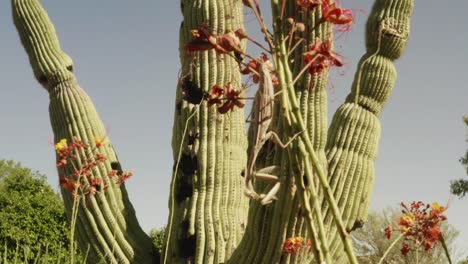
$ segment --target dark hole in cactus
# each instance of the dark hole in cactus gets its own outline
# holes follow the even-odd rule
[[[355,230],[363,227],[364,225],[364,221],[360,220],[356,220],[353,225],[351,229],[349,230],[347,230],[347,232],[351,232]]]
[[[182,174],[177,183],[176,194],[176,201],[179,203],[192,196],[193,194],[192,179],[191,175],[186,175],[182,173]]]
[[[306,175],[302,176],[305,188],[306,187],[310,186],[309,185],[307,178],[307,177],[304,176]]]
[[[123,172],[121,166],[119,162],[114,162],[116,161],[112,162],[111,161],[111,166],[112,170],[116,170],[117,171],[117,175],[120,176],[122,173]]]
[[[199,87],[192,81],[187,77],[183,79],[182,86],[181,85],[183,99],[192,104],[200,104],[203,99],[205,95],[204,91]]]
[[[237,60],[239,61],[243,61],[244,57],[243,55],[238,52],[235,51],[234,54]]]
[[[73,65],[70,65],[65,68],[70,72],[74,72],[72,71],[74,70]]]
[[[180,256],[183,258],[187,258],[195,256],[196,250],[196,236],[194,235],[192,235],[186,238],[182,238],[178,240],[178,245]]]
[[[48,81],[46,76],[44,75],[42,75],[38,77],[38,82],[43,85],[46,85]]]
[[[181,170],[183,174],[189,175],[193,175],[198,168],[198,160],[196,156],[191,157],[193,156],[183,153],[185,154],[182,154],[179,165]]]
[[[186,220],[181,221],[180,226],[180,232],[184,237],[188,237],[189,236],[188,232],[190,224],[189,220],[185,219]]]
[[[245,169],[242,170],[240,175],[242,176],[240,177],[245,177]]]
[[[198,138],[199,134],[197,133],[190,133],[188,137],[188,146],[190,146],[194,144],[196,139]]]

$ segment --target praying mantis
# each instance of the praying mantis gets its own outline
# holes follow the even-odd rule
[[[273,131],[269,130],[273,115],[274,107],[274,99],[275,93],[269,67],[266,62],[262,62],[258,68],[259,72],[259,87],[255,95],[252,110],[251,128],[253,135],[251,140],[252,146],[249,153],[245,175],[245,195],[252,199],[260,201],[263,206],[269,204],[276,198],[275,196],[279,190],[281,184],[279,178],[275,175],[279,170],[279,166],[271,166],[255,171],[254,169],[257,158],[260,151],[265,144],[267,140],[271,139],[282,148],[286,148],[289,144],[297,135],[284,145],[278,135]],[[258,194],[254,188],[254,179],[260,179],[272,182],[274,183],[273,187],[269,190],[267,194]]]

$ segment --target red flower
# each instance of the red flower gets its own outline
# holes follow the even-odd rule
[[[127,180],[133,176],[133,173],[131,172],[124,171],[120,176],[118,180],[116,182],[117,185],[119,186],[125,182]]]
[[[441,231],[439,226],[430,226],[432,227],[428,227],[425,233],[425,237],[427,241],[434,242],[438,241],[440,237]]]
[[[97,188],[96,188],[93,186],[91,186],[88,190],[87,194],[91,195],[95,195],[98,191]]]
[[[108,177],[112,178],[113,177],[117,175],[117,170],[112,170],[108,173]]]
[[[416,218],[412,215],[405,215],[400,218],[400,220],[399,225],[406,228],[410,228],[414,225],[415,219]]]
[[[297,6],[307,9],[312,10],[321,5],[320,0],[297,0],[296,2]]]
[[[441,226],[442,221],[446,220],[448,218],[442,213],[447,209],[444,207],[439,205],[438,203],[428,204],[419,201],[417,202],[412,202],[410,206],[408,206],[402,202],[401,204],[403,216],[399,218],[398,226],[399,226],[397,230],[403,234],[405,239],[405,243],[401,249],[401,253],[405,256],[412,250],[416,250],[420,246],[424,246],[425,251],[432,249],[435,243],[440,240],[442,235]],[[385,236],[389,239],[393,228],[388,226],[385,230]]]
[[[336,2],[330,3],[330,0],[327,0],[323,2],[322,7],[322,11],[323,19],[326,21],[336,25],[342,25],[349,24],[353,22],[353,15],[351,11],[351,10],[342,8],[337,6]]]
[[[300,237],[291,237],[293,238],[289,238],[284,242],[283,247],[283,252],[286,254],[294,254],[298,252],[300,250],[304,248],[310,248],[312,243],[310,239],[306,240],[304,238]]]
[[[68,190],[73,196],[75,193],[75,189],[80,187],[80,183],[76,182],[72,179],[66,177],[62,177],[60,180],[60,185],[61,183],[62,188]]]
[[[64,168],[67,164],[67,160],[65,159],[60,159],[57,163],[56,167],[57,166],[59,168]]]
[[[403,245],[401,249],[401,253],[403,256],[407,256],[407,255],[410,251],[411,250],[409,246],[407,244],[403,244]]]
[[[103,162],[107,160],[107,159],[103,154],[97,153],[95,157],[96,160],[100,162]]]
[[[190,53],[198,51],[204,51],[213,49],[213,46],[208,41],[200,39],[195,39],[185,45],[185,47],[186,51],[190,52]]]
[[[90,181],[90,185],[95,186],[100,186],[102,182],[102,179],[100,178],[92,178]]]
[[[230,83],[225,84],[225,98],[223,99],[227,100],[218,108],[219,113],[223,114],[228,112],[234,110],[235,105],[236,106],[240,108],[244,107],[245,105],[244,103],[239,100],[241,100],[241,96],[242,91],[234,89]]]
[[[340,67],[344,65],[338,54],[332,50],[331,40],[323,41],[323,42],[317,37],[314,44],[309,45],[308,51],[304,55],[304,64],[309,65],[308,68],[309,72],[311,75],[322,72],[325,69],[331,66],[335,66]]]
[[[258,73],[260,68],[260,63],[270,61],[265,53],[261,53],[263,54],[256,59],[253,59],[246,63],[247,66],[242,70],[241,69],[241,74],[245,75],[250,74],[254,71],[251,70],[253,70]],[[254,83],[258,83],[259,81],[259,77],[258,75],[254,75],[253,77],[253,81]]]
[[[222,88],[218,85],[214,85],[208,95],[208,106],[215,104],[222,104],[218,108],[218,112],[222,114],[226,113],[233,110],[235,106],[241,108],[246,105],[240,100],[244,99],[241,97],[242,91],[235,89],[230,83],[226,83]]]
[[[228,52],[235,51],[241,54],[244,52],[240,49],[240,39],[238,35],[234,32],[232,30],[228,30],[227,33],[224,34],[217,37],[217,42],[222,48]],[[222,53],[226,53],[227,52],[222,52],[222,50],[218,50],[218,48],[216,48],[218,52]]]
[[[274,85],[278,85],[279,83],[277,76],[272,72],[273,66],[267,55],[263,52],[262,55],[258,57],[258,58],[254,60],[250,60],[247,64],[247,68],[246,66],[241,72],[241,74],[248,75],[246,74],[250,74],[253,72],[252,70],[256,71],[258,73],[260,70],[260,63],[267,63],[270,70],[271,78],[272,76],[272,81]],[[255,73],[252,78],[252,81],[257,84],[259,81],[259,76]]]
[[[385,235],[387,239],[390,239],[393,231],[392,226],[387,226],[389,227],[385,228],[384,233],[385,231]]]
[[[185,45],[185,48],[188,52],[203,51],[214,49],[219,53],[224,54],[229,52],[234,51],[238,53],[243,54],[243,52],[240,47],[240,35],[230,30],[224,34],[220,35],[212,34],[209,29],[207,25],[201,25],[199,28],[191,31],[192,35],[192,41],[191,41]]]
[[[218,85],[214,85],[211,90],[208,94],[208,106],[210,106],[214,104],[220,104],[221,102],[221,98],[224,93],[224,89],[220,86]]]
[[[209,50],[214,48],[216,45],[216,37],[215,35],[210,33],[208,28],[207,25],[201,25],[199,28],[191,31],[192,35],[192,41],[186,44],[185,49],[190,52],[201,51]]]

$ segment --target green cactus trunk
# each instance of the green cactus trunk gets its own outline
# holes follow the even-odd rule
[[[296,158],[300,152],[297,145],[289,152],[279,147],[270,145],[269,149],[264,150],[265,155],[257,159],[257,167],[278,165],[282,168],[279,176],[281,180],[281,188],[277,195],[278,200],[269,206],[263,206],[256,202],[252,202],[249,211],[249,224],[246,230],[246,234],[229,263],[310,263],[314,259],[312,251],[304,250],[295,254],[283,254],[283,244],[288,238],[297,237],[308,238],[312,235],[307,223],[307,213],[301,205],[301,196],[297,195],[299,191],[296,185],[296,176],[301,177],[303,174]],[[295,92],[301,114],[307,129],[307,132],[322,168],[327,169],[325,150],[327,134],[327,94],[325,90],[329,73],[325,70],[322,74],[312,76],[305,73],[297,82]],[[293,17],[297,21],[306,22],[304,33],[297,35],[306,39],[291,55],[293,63],[288,66],[295,77],[303,68],[303,54],[307,48],[308,44],[313,43],[317,37],[332,36],[330,24],[324,23],[312,30],[321,17],[320,9],[313,12],[302,12],[300,18],[297,11],[301,8],[296,6],[296,1],[287,1],[284,18]],[[272,130],[276,131],[284,139],[291,135],[292,128],[283,120],[285,113],[281,107],[277,107],[274,117],[275,122],[272,126]],[[287,32],[289,25],[284,22],[277,24],[277,28]],[[269,157],[267,153],[275,153],[274,157]],[[319,240],[316,229],[313,235]],[[265,186],[259,186],[260,191]],[[275,34],[275,38],[280,37]]]
[[[392,62],[399,57],[404,50],[409,33],[409,19],[412,13],[413,0],[377,0],[368,19],[366,36],[367,52],[360,61],[351,93],[344,104],[336,112],[327,133],[327,107],[326,88],[328,75],[326,72],[311,76],[307,74],[300,78],[295,85],[295,92],[302,118],[322,170],[327,176],[347,232],[359,227],[365,222],[374,181],[374,161],[377,155],[378,143],[380,135],[380,124],[378,117],[386,100],[389,96],[397,75]],[[277,148],[275,158],[270,158],[266,155],[256,161],[263,166],[281,165],[281,189],[278,195],[278,201],[268,207],[263,207],[257,203],[250,206],[249,221],[244,238],[232,258],[232,263],[308,263],[313,260],[312,251],[303,251],[298,254],[282,254],[283,241],[291,237],[317,237],[317,233],[311,235],[307,223],[307,215],[298,195],[297,178],[291,176],[303,173],[296,163],[287,158],[287,151]],[[317,37],[323,41],[332,40],[332,31],[329,23],[316,24],[322,18],[321,9],[316,9],[312,12],[298,12],[299,8],[291,1],[286,6],[285,17],[292,17],[299,22],[304,22],[306,29],[300,36],[308,40],[293,52],[294,63],[289,66],[294,77],[304,68],[303,53],[307,51],[307,46],[315,41]],[[319,188],[325,227],[327,231],[329,251],[333,259],[332,263],[348,263],[344,252],[342,238],[346,233],[340,235],[334,222],[335,216],[330,209],[328,200],[324,198],[324,190]],[[291,134],[285,123],[277,122],[273,129],[282,133],[284,137]],[[285,114],[278,110],[275,120],[281,120]],[[288,25],[278,23],[277,28],[286,29]],[[320,181],[316,177],[315,185]],[[328,249],[322,248],[322,253]]]
[[[73,73],[73,65],[71,60],[61,49],[55,30],[46,13],[38,0],[12,0],[13,18],[37,80],[42,84],[49,94],[50,100],[49,112],[54,135],[55,143],[65,138],[69,141],[76,138],[88,144],[93,143],[96,136],[102,138],[108,136],[91,100],[88,96],[80,87]],[[92,170],[92,177],[109,183],[109,187],[94,194],[74,196],[68,190],[62,189],[62,195],[69,220],[74,221],[71,217],[75,199],[79,199],[76,221],[76,229],[78,241],[82,252],[88,252],[88,263],[96,263],[101,260],[110,263],[153,263],[158,259],[151,240],[143,231],[139,225],[132,205],[129,200],[124,185],[118,186],[107,176],[113,169],[110,164],[120,165],[112,145],[109,143],[100,148],[100,152],[107,157],[107,161]],[[94,159],[93,154],[85,151],[77,153],[78,167],[89,159]],[[74,170],[69,164],[62,173],[72,175]]]
[[[213,34],[223,34],[228,30],[236,30],[243,27],[242,20],[242,2],[230,0],[182,0],[181,7],[184,19],[180,29],[180,54],[182,69],[177,91],[172,143],[174,156],[174,172],[171,185],[169,222],[166,235],[165,263],[223,263],[229,258],[242,237],[246,223],[248,200],[243,194],[243,183],[241,175],[246,163],[246,153],[247,145],[244,124],[244,110],[240,109],[226,114],[220,114],[214,106],[208,108],[206,100],[193,95],[206,93],[215,84],[222,86],[229,82],[237,89],[242,89],[238,62],[226,55],[220,55],[213,51],[190,54],[185,50],[185,46],[192,38],[191,30],[197,29],[203,24],[207,24]]]

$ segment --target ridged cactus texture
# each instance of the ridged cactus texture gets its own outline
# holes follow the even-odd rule
[[[166,233],[168,240],[165,251],[165,263],[223,263],[230,257],[243,235],[247,217],[248,199],[243,195],[244,186],[241,174],[246,162],[247,142],[245,136],[245,120],[243,108],[221,115],[214,106],[208,107],[206,101],[199,95],[208,92],[213,85],[224,85],[229,82],[238,90],[242,89],[238,64],[231,56],[219,54],[212,50],[190,54],[186,50],[185,45],[192,40],[191,30],[196,30],[202,25],[209,25],[209,29],[212,34],[223,34],[229,30],[236,30],[243,27],[242,16],[242,2],[235,0],[181,0],[183,20],[180,30],[180,57],[182,68],[177,90],[172,144],[174,157],[174,172],[171,185],[171,194],[169,203],[170,213]]]
[[[238,63],[233,57],[210,50],[187,53],[186,45],[194,38],[194,30],[202,27],[211,34],[220,35],[243,28],[243,5],[249,0],[180,0],[184,19],[180,29],[180,57],[182,68],[177,88],[172,145],[174,165],[169,204],[170,211],[166,233],[167,241],[162,259],[166,263],[310,263],[325,261],[329,263],[356,263],[348,233],[365,223],[374,181],[374,161],[377,155],[380,127],[378,118],[395,82],[396,72],[393,63],[404,51],[409,34],[409,24],[414,0],[376,0],[367,22],[366,52],[359,63],[350,94],[334,115],[331,125],[327,129],[327,70],[312,75],[307,73],[293,83],[304,67],[304,54],[312,43],[333,41],[333,26],[324,20],[321,7],[306,11],[297,5],[300,1],[287,1],[282,19],[282,0],[272,0],[273,27],[275,48],[272,55],[282,92],[278,97],[271,127],[283,140],[297,136],[285,150],[266,142],[255,163],[255,169],[273,165],[279,166],[280,189],[273,204],[265,206],[244,196],[244,178],[247,159],[247,142],[244,123],[244,110],[239,108],[221,115],[215,106],[208,106],[206,96],[213,86],[231,83],[238,91],[242,88]],[[50,115],[55,141],[77,138],[89,144],[96,137],[108,137],[90,99],[79,86],[73,72],[73,62],[61,49],[53,26],[38,0],[12,0],[14,20],[36,77],[50,95]],[[107,176],[115,166],[121,167],[110,142],[99,149],[109,159],[92,170],[91,179],[101,179],[111,185],[93,195],[81,195],[77,217],[77,237],[82,250],[89,248],[88,260],[92,263],[102,260],[108,263],[156,263],[159,259],[155,256],[152,242],[139,226],[123,185],[119,187]],[[305,24],[305,31],[296,34],[304,40],[292,54],[288,54],[285,38],[290,27],[288,17]],[[284,242],[291,237],[312,238],[312,248],[293,255],[282,252]],[[75,197],[68,190],[61,191],[70,218]],[[81,164],[96,157],[88,152],[80,152],[76,154]],[[266,184],[257,181],[254,189],[263,194],[267,191]],[[64,173],[72,174],[73,170],[69,165]],[[303,1],[309,4],[316,1]]]
[[[95,137],[103,138],[108,136],[91,100],[88,96],[80,87],[73,73],[73,63],[69,56],[62,51],[53,26],[39,0],[12,0],[13,18],[24,47],[28,55],[35,77],[49,93],[50,101],[49,111],[55,142],[66,139],[70,142],[73,138],[77,138],[86,143],[94,142]],[[93,195],[81,195],[76,222],[76,228],[77,238],[82,252],[86,252],[89,247],[88,258],[88,263],[97,263],[101,261],[107,263],[154,263],[158,260],[151,240],[144,232],[138,224],[133,207],[128,198],[124,185],[119,187],[108,177],[108,173],[112,170],[111,163],[120,165],[112,146],[110,142],[98,150],[109,159],[92,170],[92,179],[102,179],[102,190]],[[62,195],[68,217],[71,218],[74,197],[69,190],[62,189]],[[94,155],[88,151],[77,152],[78,165],[82,164],[88,159],[94,159]],[[74,170],[69,164],[65,169],[65,174],[72,175]],[[104,190],[104,182],[109,182],[109,187]]]
[[[326,150],[329,167],[330,184],[333,189],[339,205],[342,211],[347,230],[352,230],[361,226],[366,221],[375,175],[373,163],[377,156],[380,133],[380,123],[378,118],[386,101],[390,95],[397,76],[393,61],[401,56],[406,46],[410,31],[410,18],[412,14],[414,2],[410,0],[378,0],[374,5],[369,17],[366,30],[366,52],[359,63],[351,91],[344,104],[335,112],[329,131]],[[332,229],[330,234],[332,250],[339,257],[340,239]],[[326,214],[325,222],[329,223],[331,216],[329,210],[324,207]]]
[[[367,52],[360,61],[351,92],[346,101],[336,112],[329,128],[327,130],[327,103],[326,90],[328,75],[327,71],[313,75],[303,75],[295,85],[294,89],[299,108],[308,136],[311,140],[319,168],[314,164],[314,174],[318,175],[318,168],[326,175],[332,192],[341,213],[346,232],[339,232],[329,202],[324,198],[326,190],[318,188],[323,218],[329,244],[321,248],[320,254],[328,251],[332,258],[332,263],[347,263],[348,259],[344,253],[342,236],[365,223],[370,201],[374,180],[374,161],[377,155],[380,132],[380,123],[378,118],[396,79],[396,71],[392,62],[402,54],[409,36],[409,25],[414,3],[412,0],[376,0],[367,22],[366,43]],[[299,142],[291,154],[277,147],[272,157],[267,155],[257,161],[263,165],[281,165],[281,189],[278,195],[278,200],[272,206],[266,207],[257,203],[250,206],[248,224],[244,238],[229,263],[309,263],[314,260],[311,251],[302,251],[298,254],[282,254],[282,247],[285,240],[292,237],[308,238],[319,235],[316,229],[312,235],[307,227],[307,214],[298,194],[300,184],[292,175],[304,175],[304,165],[298,157],[301,147]],[[310,12],[305,12],[292,1],[287,1],[285,17],[292,17],[298,22],[303,22],[307,29],[299,36],[308,40],[293,53],[293,62],[288,66],[294,77],[304,68],[303,55],[309,44],[314,43],[318,37],[323,41],[332,40],[332,27],[327,23],[318,23],[322,18],[321,10],[317,8]],[[290,136],[292,128],[279,120],[284,119],[284,112],[277,108],[276,123],[273,129],[282,133],[283,137]],[[281,38],[281,32],[289,28],[285,22],[275,19],[275,38]],[[275,18],[275,9],[279,8],[281,1],[272,1]],[[314,177],[315,186],[319,186],[319,177]],[[312,211],[314,201],[311,198]],[[282,68],[287,73],[288,69]]]

